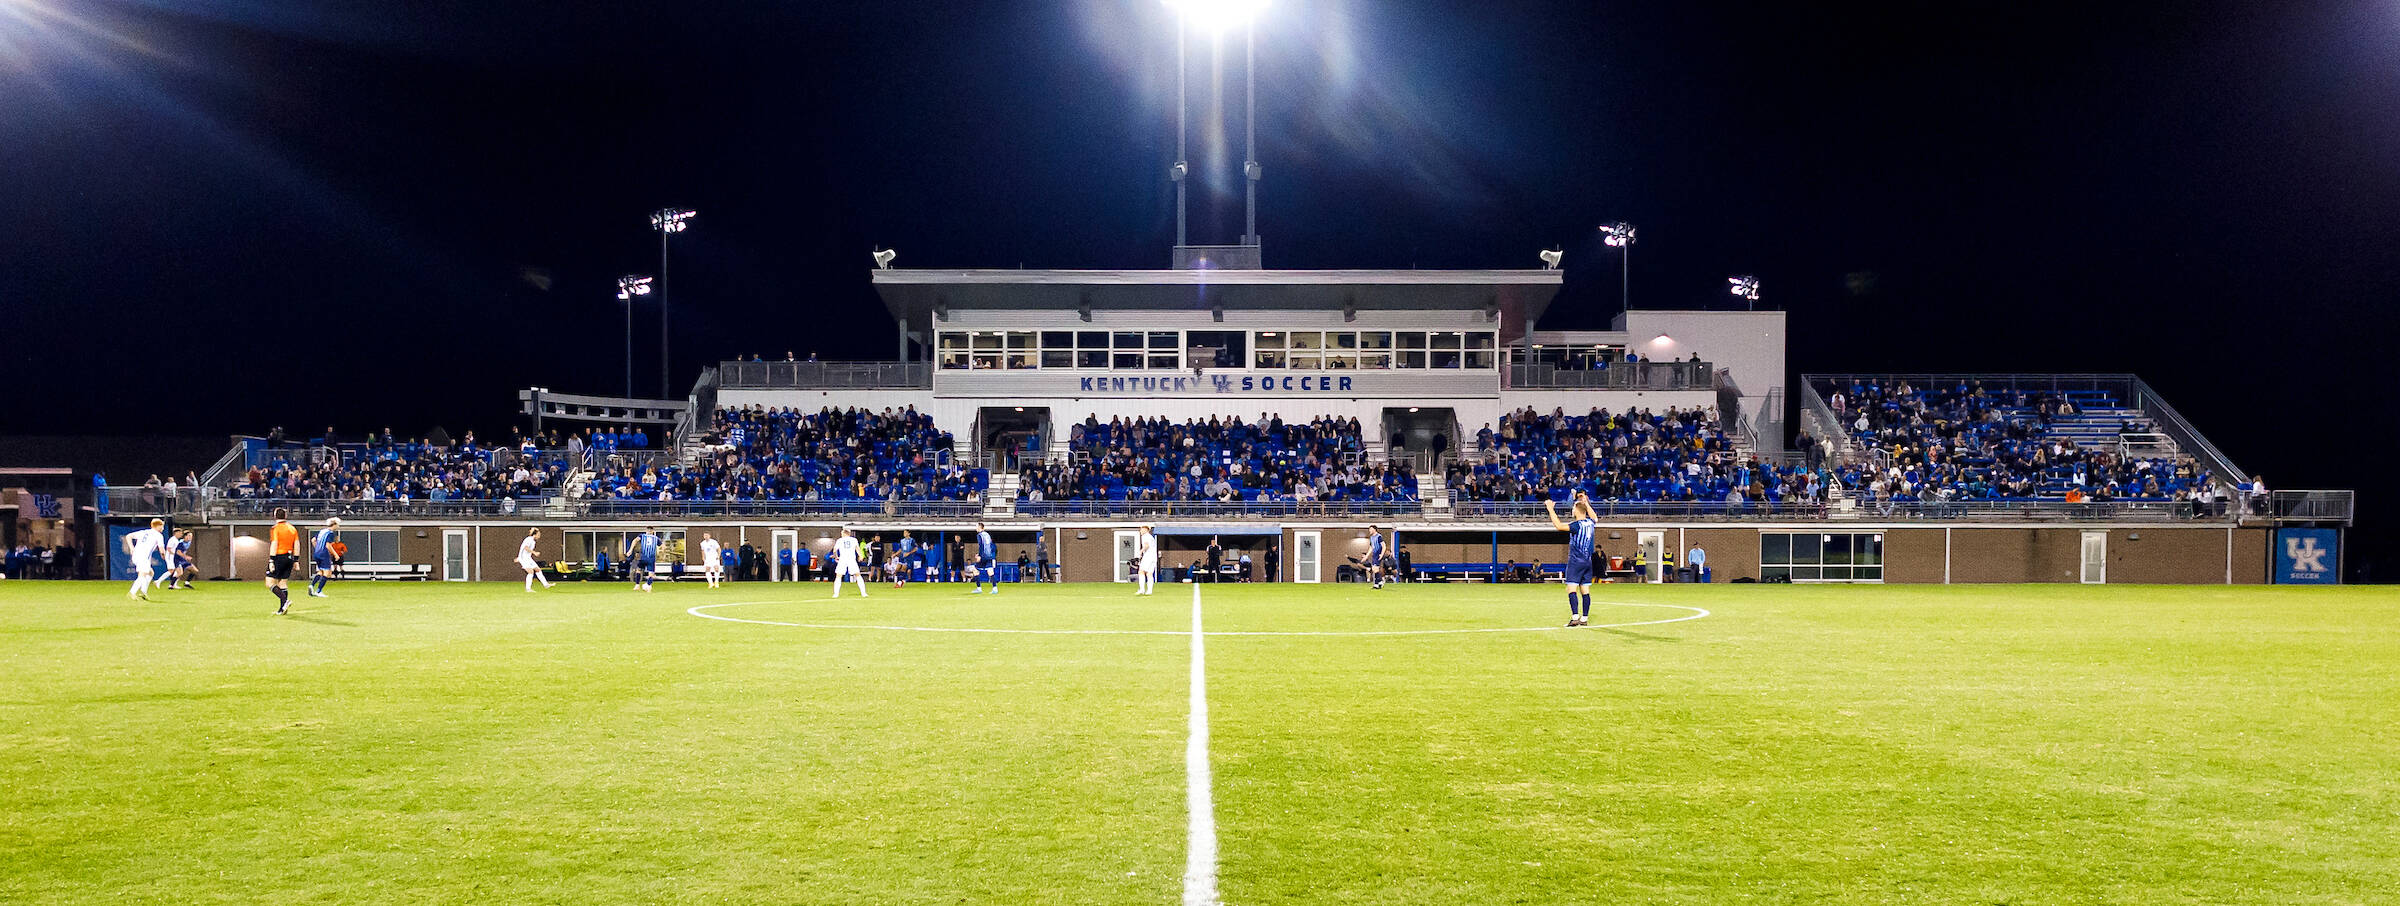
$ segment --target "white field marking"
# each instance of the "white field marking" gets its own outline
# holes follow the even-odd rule
[[[1196,583],[1193,588],[1191,637],[1189,726],[1186,756],[1187,790],[1187,865],[1184,873],[1184,906],[1218,906],[1217,875],[1217,836],[1214,822],[1205,673],[1205,654],[1200,587]]]
[[[754,601],[711,604],[688,608],[687,615],[728,622],[816,629],[898,631],[905,632],[1057,635],[1188,635],[1185,630],[1033,629],[930,627],[865,624],[834,624],[745,619],[703,612],[717,608],[794,602],[778,601]],[[1321,631],[1207,631],[1200,634],[1211,636],[1293,637],[1363,637],[1538,632],[1558,632],[1568,628],[1558,625],[1537,627],[1518,627],[1406,630]],[[1597,601],[1595,605],[1666,608],[1687,611],[1686,615],[1665,619],[1590,625],[1578,628],[1601,629],[1657,625],[1701,619],[1712,615],[1707,609],[1683,605]]]

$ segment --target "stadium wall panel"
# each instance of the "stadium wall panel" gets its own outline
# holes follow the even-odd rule
[[[1748,528],[1693,527],[1682,530],[1682,549],[1686,554],[1694,546],[1704,549],[1714,583],[1727,583],[1739,578],[1758,579],[1760,575],[1760,531]],[[1630,542],[1625,549],[1630,550]]]
[[[1945,578],[1946,558],[1955,553],[1945,548],[1951,542],[1947,530],[1939,528],[1920,529],[1893,529],[1883,532],[1884,579],[1886,583],[1942,583]],[[1956,565],[1953,559],[1949,564],[1954,571]],[[1754,544],[1752,557],[1757,556]]]
[[[1951,576],[1954,583],[1997,583],[2078,582],[2081,530],[2072,528],[1998,529],[1952,529]]]

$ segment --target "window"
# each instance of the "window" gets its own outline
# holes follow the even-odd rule
[[[1779,533],[1761,533],[1761,578],[1771,581],[1781,579],[1797,582],[1833,581],[1844,582],[1879,582],[1883,581],[1882,534],[1857,532],[1820,533],[1816,532]]]
[[[1287,360],[1285,351],[1288,337],[1278,332],[1259,332],[1255,338],[1254,368],[1284,368]]]
[[[344,562],[351,564],[397,564],[401,562],[399,552],[399,530],[341,530],[336,533],[336,540],[348,546]]]
[[[1465,367],[1479,369],[1491,369],[1497,367],[1496,337],[1494,333],[1486,331],[1477,331],[1466,334],[1467,348]]]

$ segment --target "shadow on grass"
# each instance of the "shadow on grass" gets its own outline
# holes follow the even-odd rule
[[[1599,631],[1624,638],[1629,641],[1679,643],[1683,639],[1675,637],[1656,636],[1624,629],[1599,627]]]
[[[326,617],[303,614],[290,614],[286,617],[291,620],[321,625],[348,627],[356,628],[359,624]]]

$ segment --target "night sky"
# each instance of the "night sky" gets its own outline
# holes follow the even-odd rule
[[[867,283],[870,247],[896,247],[901,267],[1164,267],[1172,237],[1173,18],[1156,0],[966,4],[0,0],[0,302],[8,313],[0,433],[219,434],[286,425],[505,430],[520,387],[610,393],[623,389],[623,324],[613,278],[658,268],[646,211],[669,204],[700,210],[671,265],[677,396],[704,362],[745,353],[888,358],[893,330]],[[2280,488],[2359,487],[2368,522],[2352,559],[2400,559],[2375,536],[2389,497],[2374,480],[2400,439],[2390,412],[2400,360],[2400,6],[2392,0],[2255,3],[1448,3],[1274,1],[1260,25],[1261,230],[1270,267],[1537,267],[1536,250],[1564,245],[1568,285],[1543,327],[1603,326],[1618,307],[1615,260],[1593,227],[1620,218],[1641,226],[1631,274],[1636,306],[1721,305],[1727,274],[1760,275],[1768,304],[1791,311],[1795,370],[2137,371],[2240,462]],[[1239,145],[1198,130],[1215,83],[1205,42],[1194,42],[1195,164],[1219,191],[1194,198],[1194,241],[1231,241],[1239,231]],[[657,390],[656,307],[637,309],[636,390]],[[1239,42],[1229,41],[1224,90],[1238,115]]]

